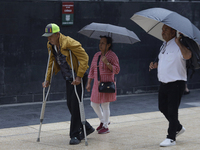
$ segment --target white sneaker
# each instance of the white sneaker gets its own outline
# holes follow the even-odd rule
[[[176,142],[174,140],[167,138],[162,142],[161,141],[160,146],[163,147],[171,146],[176,145]]]
[[[184,133],[186,129],[183,127],[182,128],[182,129],[176,133],[176,137],[177,137],[183,133]]]

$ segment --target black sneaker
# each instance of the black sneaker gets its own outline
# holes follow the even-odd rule
[[[86,134],[87,136],[95,131],[96,130],[92,127],[88,130],[86,130]]]
[[[92,126],[90,129],[86,130],[86,136],[87,136],[94,132],[95,130]],[[85,138],[84,135],[84,131],[82,131],[80,135],[80,136],[79,140],[83,140]]]
[[[72,137],[69,143],[71,145],[75,145],[80,143],[81,142],[78,138],[77,140],[77,137],[73,137],[73,139]]]

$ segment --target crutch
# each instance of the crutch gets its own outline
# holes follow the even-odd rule
[[[80,113],[81,119],[81,123],[82,121],[83,126],[85,141],[85,142],[86,147],[88,144],[86,134],[86,130],[85,126],[86,122],[84,108],[83,101],[83,97],[84,93],[83,82],[81,78],[81,87],[82,89],[81,102],[77,92],[76,85],[74,85],[75,94],[76,94],[79,104]],[[73,66],[72,57],[71,50],[69,50],[70,55],[71,65],[72,70],[73,82],[75,79]]]
[[[43,89],[43,101],[40,117],[40,124],[39,131],[38,135],[37,142],[40,142],[40,136],[42,124],[44,118],[44,114],[46,105],[46,101],[50,90],[51,81],[53,73],[53,70],[54,62],[52,63],[51,76],[50,83],[45,97],[45,86]],[[45,83],[46,81],[47,74],[48,70],[49,60],[50,60],[51,50],[49,53],[49,58],[48,59],[46,71],[45,78]]]

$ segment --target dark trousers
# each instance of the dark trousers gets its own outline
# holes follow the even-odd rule
[[[73,84],[72,86],[70,81],[66,81],[67,98],[67,105],[69,110],[71,114],[71,118],[70,131],[70,138],[77,137],[78,139],[80,135],[83,131],[83,127],[81,121],[80,114],[79,103],[76,95],[74,90],[74,86]],[[76,86],[77,92],[79,96],[79,97],[81,101],[81,97],[82,91],[81,84],[80,84]],[[87,80],[87,75],[84,75],[83,79],[82,77],[83,83],[84,90]],[[92,126],[86,121],[86,130],[92,129],[91,128]]]
[[[176,132],[181,130],[182,129],[182,125],[180,123],[178,119],[178,110],[185,87],[185,81],[174,81],[176,82],[171,82],[166,84],[162,83],[160,85],[159,93],[158,97],[159,103],[158,101],[159,109],[164,115],[168,121],[169,122],[168,133],[167,138],[171,138],[170,139],[176,140]]]

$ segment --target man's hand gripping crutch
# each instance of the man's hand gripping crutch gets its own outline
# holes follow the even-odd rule
[[[82,90],[81,101],[77,92],[76,85],[74,82],[74,90],[76,95],[79,102],[80,115],[82,124],[83,124],[84,135],[85,139],[85,144],[87,147],[88,143],[87,140],[86,129],[85,125],[86,123],[85,114],[83,102],[83,97],[84,93],[83,82],[81,78],[81,86]],[[73,81],[75,81],[75,77],[74,73],[73,64],[71,50],[69,50],[70,55],[71,65],[72,71]]]
[[[50,80],[48,83],[46,79],[47,77],[48,68],[50,59],[51,51],[50,49],[49,54],[47,65],[45,77],[45,80],[43,84],[43,101],[40,117],[40,124],[39,131],[38,135],[37,142],[40,142],[40,136],[42,124],[44,118],[44,114],[46,105],[46,102],[50,89],[51,82],[53,73],[54,62],[52,62],[51,75]],[[48,89],[45,97],[45,88],[48,87]]]

